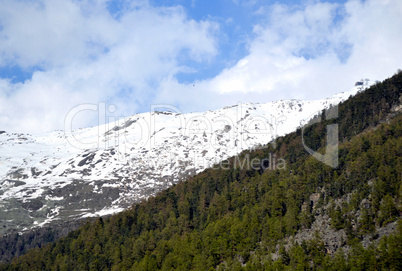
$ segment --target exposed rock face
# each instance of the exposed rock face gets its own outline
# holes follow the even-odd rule
[[[312,208],[315,209],[320,199],[321,194],[319,193],[314,193],[312,194],[311,194],[309,198],[311,202]]]
[[[343,229],[337,231],[332,228],[330,223],[330,219],[328,215],[324,214],[325,215],[319,215],[315,216],[315,220],[312,225],[311,228],[302,230],[297,233],[294,237],[290,238],[289,237],[289,241],[295,241],[300,244],[301,244],[304,239],[306,241],[314,239],[317,235],[324,243],[326,248],[327,248],[327,252],[331,254],[341,247],[345,245],[346,239],[346,235]]]
[[[309,196],[310,203],[305,202],[302,207],[302,212],[308,212],[312,211],[314,215],[314,220],[310,227],[301,229],[293,236],[284,239],[284,247],[287,249],[295,242],[301,245],[303,241],[309,241],[317,238],[323,242],[327,251],[330,255],[335,253],[340,247],[347,255],[350,250],[350,246],[347,245],[347,235],[344,229],[334,229],[332,219],[328,216],[331,206],[330,202],[329,204],[318,208],[317,203],[325,192],[323,189],[322,193],[314,193]],[[393,233],[397,230],[397,220],[381,227],[376,227],[374,231],[363,236],[362,241],[362,245],[366,248],[371,244],[376,244],[383,236],[387,236]],[[351,224],[355,230],[358,222],[361,218],[361,210],[366,209],[370,209],[371,205],[369,199],[365,198],[360,202],[358,210],[349,212],[352,218]],[[332,203],[337,207],[341,207],[343,203],[349,203],[352,194],[348,194],[343,197],[336,200]],[[272,254],[273,259],[275,260],[279,258],[279,244],[276,252]]]

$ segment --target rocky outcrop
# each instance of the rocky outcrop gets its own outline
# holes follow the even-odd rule
[[[322,241],[329,255],[333,255],[338,249],[342,248],[346,255],[350,252],[350,247],[347,243],[348,237],[344,228],[338,230],[333,226],[333,222],[328,214],[331,208],[338,207],[340,208],[343,204],[349,203],[352,193],[349,194],[326,205],[321,207],[317,207],[319,201],[325,193],[325,189],[320,193],[312,193],[309,198],[310,202],[305,202],[302,207],[302,212],[312,212],[314,216],[314,220],[310,227],[301,229],[293,236],[288,237],[283,240],[280,243],[284,245],[285,249],[289,249],[294,243],[298,243],[300,245],[305,241],[307,242],[317,238]],[[371,244],[377,244],[380,239],[384,236],[388,236],[397,230],[397,220],[380,227],[378,225],[372,232],[361,236],[361,244],[366,248]],[[371,209],[370,200],[367,198],[363,198],[360,203],[358,210],[349,212],[349,217],[353,229],[356,230],[358,221],[360,221],[363,209]],[[272,258],[276,261],[279,257],[279,253],[280,245],[278,245],[276,252],[272,254]]]

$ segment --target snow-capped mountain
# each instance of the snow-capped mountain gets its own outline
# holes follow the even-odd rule
[[[311,101],[293,100],[271,102],[264,104],[245,103],[208,112],[182,114],[168,111],[137,114],[127,118],[99,126],[71,131],[58,131],[37,135],[0,132],[0,235],[13,230],[21,231],[56,221],[63,221],[115,213],[180,181],[246,149],[254,148],[268,143],[277,137],[293,131],[323,109],[339,103],[359,91],[355,88],[350,92],[342,93],[327,99]]]

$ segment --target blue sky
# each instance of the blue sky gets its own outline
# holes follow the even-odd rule
[[[215,1],[187,0],[140,0],[136,1],[50,0],[0,0],[0,119],[0,130],[19,132],[41,132],[64,128],[65,115],[77,105],[105,103],[117,107],[113,117],[127,116],[140,112],[148,111],[153,104],[172,105],[184,112],[207,110],[243,102],[267,102],[280,99],[321,99],[348,90],[360,79],[382,80],[392,75],[402,64],[402,1],[396,0],[293,0],[289,1],[229,0]],[[94,113],[80,116],[75,125],[81,127],[96,125],[97,117]]]

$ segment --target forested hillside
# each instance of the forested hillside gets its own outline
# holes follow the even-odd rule
[[[259,150],[247,151],[221,165],[203,172],[158,194],[124,212],[105,219],[100,218],[72,232],[68,236],[13,260],[12,264],[0,266],[1,270],[217,270],[402,270],[402,224],[401,220],[402,174],[402,72],[374,86],[339,105],[337,118],[327,119],[322,115],[322,121],[304,129],[305,142],[310,148],[324,152],[326,141],[326,127],[331,124],[338,124],[339,138],[339,166],[333,168],[317,160],[306,152],[302,143],[302,128]],[[264,169],[246,166],[250,160],[271,158],[271,164],[274,159],[285,162],[281,166]],[[324,235],[328,232],[340,238],[331,243]],[[318,224],[329,227],[326,233]]]

